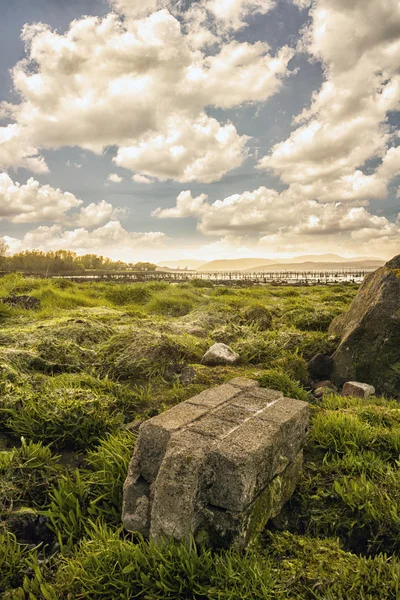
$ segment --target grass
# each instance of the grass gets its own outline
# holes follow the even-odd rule
[[[14,274],[0,279],[0,297],[26,293],[41,300],[37,311],[0,306],[0,594],[13,600],[127,599],[244,600],[252,599],[301,600],[396,599],[400,597],[400,475],[400,404],[385,398],[355,399],[328,393],[316,404],[308,392],[307,360],[318,352],[332,353],[338,341],[326,333],[331,320],[346,309],[357,291],[354,285],[297,288],[268,286],[238,288],[217,286],[201,280],[172,286],[158,282],[139,284],[89,283],[28,279]],[[200,547],[166,543],[160,546],[125,534],[119,529],[123,484],[136,439],[128,426],[131,421],[139,422],[208,388],[238,376],[251,377],[290,396],[311,402],[312,424],[305,452],[305,465],[300,484],[286,509],[246,552],[228,551],[214,552]],[[217,340],[228,344],[241,355],[238,366],[210,368],[200,364],[203,353]],[[48,532],[40,543],[27,545],[9,523],[32,510]],[[186,364],[195,369],[194,382],[183,385],[179,374]]]

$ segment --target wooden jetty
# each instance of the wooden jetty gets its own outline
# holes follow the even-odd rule
[[[306,285],[331,284],[348,282],[361,283],[364,277],[374,269],[335,269],[337,270],[299,271],[230,271],[202,272],[178,270],[158,271],[134,271],[130,270],[108,271],[86,271],[82,273],[71,272],[47,274],[35,273],[24,273],[25,276],[53,279],[66,279],[78,282],[103,281],[112,281],[120,283],[155,281],[163,281],[169,283],[176,283],[194,280],[207,280],[220,285],[255,285],[260,284],[285,285]],[[6,275],[6,272],[1,272],[0,276]]]

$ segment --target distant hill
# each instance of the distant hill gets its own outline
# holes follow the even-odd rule
[[[197,271],[226,271],[243,270],[250,271],[277,270],[281,269],[290,270],[318,270],[350,268],[377,268],[385,263],[384,260],[368,257],[360,257],[346,258],[333,254],[326,254],[324,255],[306,255],[295,257],[288,259],[267,259],[253,258],[214,260],[204,264],[196,268]]]
[[[161,267],[166,267],[170,269],[184,269],[186,268],[195,270],[203,264],[203,261],[199,260],[191,259],[184,259],[180,260],[163,261],[156,264]]]
[[[310,261],[299,263],[281,263],[267,264],[251,269],[246,269],[246,271],[277,271],[281,270],[283,271],[287,270],[294,271],[339,270],[352,268],[359,269],[375,269],[385,264],[385,261],[377,260],[352,260],[354,261],[338,262],[314,262]]]
[[[237,259],[215,260],[209,262],[201,265],[195,270],[202,271],[220,271],[243,270],[253,269],[259,266],[264,265],[270,262],[272,264],[277,261],[263,258],[245,258],[241,259]]]

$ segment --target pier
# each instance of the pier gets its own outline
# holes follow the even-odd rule
[[[366,275],[373,270],[345,269],[341,270],[298,271],[229,271],[207,272],[185,271],[132,271],[128,270],[108,271],[87,271],[83,273],[71,272],[46,274],[40,273],[24,273],[24,276],[52,279],[66,279],[80,283],[93,281],[98,282],[112,281],[120,283],[127,283],[157,281],[163,281],[167,283],[180,283],[195,280],[210,281],[218,285],[255,285],[260,284],[285,285],[310,285],[344,283],[361,283]],[[5,276],[8,272],[1,272],[0,276]]]

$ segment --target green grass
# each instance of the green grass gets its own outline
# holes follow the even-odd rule
[[[333,353],[337,340],[326,332],[333,317],[345,311],[356,292],[356,285],[306,287],[220,287],[201,280],[171,286],[161,282],[138,284],[90,283],[78,284],[65,280],[39,280],[12,275],[0,279],[0,297],[16,294],[31,294],[40,300],[39,310],[16,309],[0,304],[0,571],[0,593],[13,600],[131,599],[240,600],[266,599],[283,600],[383,600],[400,598],[398,553],[400,546],[400,410],[398,402],[382,398],[357,399],[328,394],[316,404],[309,395],[306,361],[318,352]],[[293,497],[280,516],[246,552],[209,550],[170,543],[158,545],[122,533],[119,528],[123,484],[136,439],[126,424],[143,420],[204,390],[238,376],[251,377],[294,398],[311,402],[312,420],[301,481]],[[49,533],[37,547],[27,546],[10,531],[10,514],[15,521],[23,511],[32,511],[43,519]],[[203,353],[217,340],[228,344],[241,355],[238,366],[210,368],[200,364]],[[179,379],[180,368],[190,364],[195,370],[194,382],[185,386]]]

